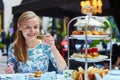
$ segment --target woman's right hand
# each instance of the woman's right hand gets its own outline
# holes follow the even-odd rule
[[[6,69],[5,68],[5,73],[8,74],[13,74],[14,72],[13,66],[9,64],[8,65]]]

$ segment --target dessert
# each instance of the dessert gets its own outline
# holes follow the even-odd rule
[[[103,78],[109,71],[109,69],[102,69],[92,66],[87,69],[88,75],[88,80],[96,80],[95,74],[97,73],[98,74]],[[85,70],[80,66],[79,68],[78,66],[78,71],[75,71],[73,75],[73,79],[76,80],[84,80],[84,78]],[[79,76],[78,77],[78,75],[79,75]]]
[[[42,73],[40,70],[38,70],[34,73],[35,75],[35,77],[40,77]]]
[[[94,47],[90,47],[92,48],[88,48],[87,51],[88,55],[92,57],[93,58],[94,58],[99,56],[98,52],[98,48]],[[82,53],[83,54],[85,54],[85,50],[87,49],[83,48]]]
[[[101,31],[99,31],[99,35],[105,35],[105,33]]]
[[[87,31],[87,35],[92,35],[91,31]]]
[[[101,31],[91,30],[93,31],[87,30],[87,35],[104,35],[106,34],[102,31]],[[72,30],[72,35],[85,35],[85,31],[79,30],[74,30],[73,32]]]
[[[95,30],[93,30],[91,31],[93,35],[99,35],[99,32]]]
[[[80,31],[72,31],[72,34],[75,35],[79,35],[80,33]]]

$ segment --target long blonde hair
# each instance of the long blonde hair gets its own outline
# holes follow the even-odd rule
[[[14,50],[14,54],[17,59],[22,62],[26,62],[28,59],[28,51],[26,50],[28,50],[27,46],[25,42],[25,38],[23,36],[22,31],[21,31],[17,29],[16,38],[14,42],[14,48],[13,46]],[[37,17],[41,18],[34,13],[35,12],[29,11],[27,11],[23,13],[18,19],[18,23],[19,25],[23,23],[21,22],[24,22],[26,20],[31,19],[35,17]],[[40,20],[40,25],[41,23],[41,19]]]

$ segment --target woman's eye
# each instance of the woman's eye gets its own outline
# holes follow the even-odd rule
[[[30,27],[28,26],[24,27],[27,29],[30,29]]]
[[[39,27],[37,26],[33,27],[36,29]]]

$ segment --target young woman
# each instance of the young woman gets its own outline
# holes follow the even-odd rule
[[[18,21],[17,26],[18,26],[16,38],[14,42],[10,44],[8,51],[8,66],[5,70],[5,72],[10,74],[11,73],[18,73],[16,72],[23,73],[31,73],[37,71],[35,70],[39,70],[43,72],[43,73],[48,71],[49,61],[50,59],[52,63],[57,70],[59,72],[63,71],[66,67],[66,63],[62,56],[60,54],[55,45],[54,39],[50,34],[46,34],[43,39],[44,45],[41,44],[39,39],[37,39],[38,34],[39,36],[40,30],[41,20],[39,16],[37,16],[34,12],[30,11],[25,11],[18,19]]]

